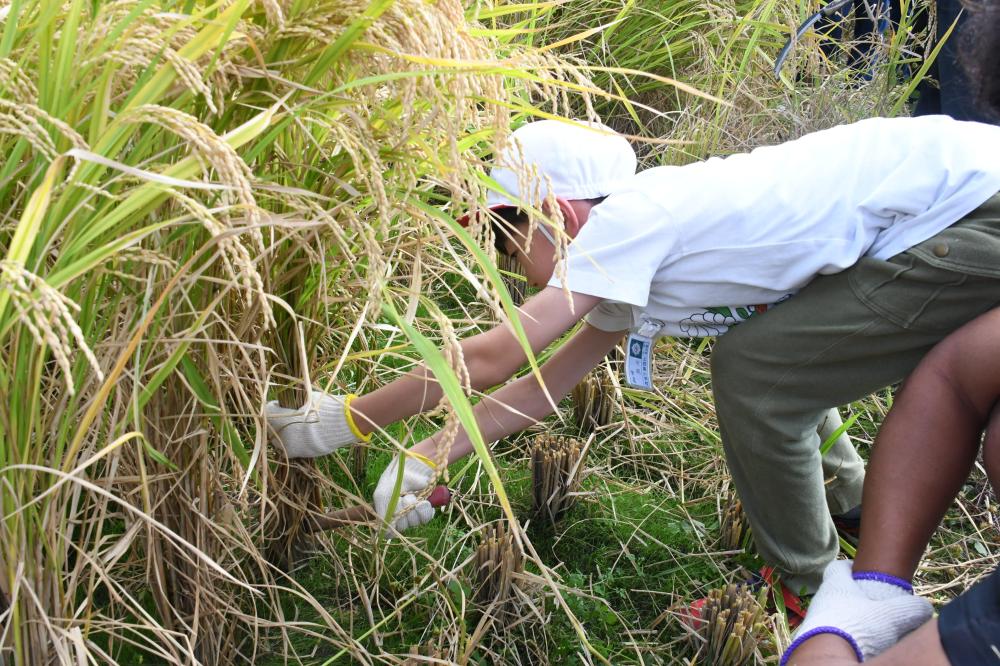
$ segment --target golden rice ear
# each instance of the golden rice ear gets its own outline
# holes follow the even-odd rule
[[[0,261],[0,291],[17,314],[16,321],[23,326],[38,346],[49,350],[63,376],[67,393],[72,396],[76,393],[72,367],[77,350],[84,356],[90,369],[99,381],[104,380],[104,374],[75,317],[80,310],[78,305],[48,284],[45,280],[12,261]]]
[[[267,295],[264,279],[253,257],[265,253],[264,238],[260,228],[265,213],[257,204],[253,186],[253,174],[250,168],[227,141],[190,113],[163,105],[147,104],[129,110],[122,118],[123,122],[158,126],[180,138],[196,158],[206,164],[226,187],[220,197],[222,206],[210,209],[195,198],[180,192],[172,192],[174,199],[215,238],[222,255],[222,264],[233,282],[239,283],[241,292],[247,303],[254,305],[262,317],[261,323],[266,330],[276,324]],[[242,226],[241,233],[234,233],[234,226]],[[240,211],[238,218],[228,211]]]
[[[576,501],[579,491],[585,452],[585,445],[578,439],[541,434],[535,438],[532,445],[532,467],[533,515],[536,520],[553,525],[560,520]]]
[[[730,584],[724,587],[711,590],[701,612],[697,628],[689,637],[690,645],[696,653],[697,662],[717,666],[740,666],[750,663],[759,645],[768,636],[764,622],[766,614],[760,601],[745,585]]]
[[[520,546],[506,527],[506,521],[500,520],[487,527],[483,533],[482,539],[475,553],[473,560],[472,578],[473,598],[476,603],[485,606],[491,606],[496,610],[506,610],[515,599],[514,589],[518,584],[518,576],[524,571],[524,556]]]

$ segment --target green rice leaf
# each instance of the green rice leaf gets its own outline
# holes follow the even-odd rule
[[[472,406],[453,370],[436,346],[407,321],[388,303],[388,299],[383,305],[383,312],[403,331],[438,382],[465,430],[493,486],[505,514],[513,524],[518,524],[502,481],[477,424]],[[400,478],[397,483],[394,499],[398,497]]]
[[[5,258],[8,262],[21,267],[25,266],[27,262],[49,205],[56,178],[61,171],[64,158],[59,157],[50,164],[42,181],[32,194],[11,239]],[[0,290],[0,322],[4,322],[6,310],[10,295],[7,290]]]
[[[823,442],[820,447],[820,451],[821,455],[826,455],[840,436],[844,433],[854,424],[860,413],[854,413]]]

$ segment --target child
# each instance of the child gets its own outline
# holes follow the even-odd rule
[[[862,536],[855,561],[837,561],[828,566],[823,583],[796,638],[781,663],[813,666],[856,663],[874,657],[931,617],[930,604],[912,595],[910,581],[931,535],[973,467],[982,442],[982,461],[994,490],[1000,487],[1000,356],[996,343],[1000,332],[1000,308],[974,320],[946,338],[929,353],[905,383],[879,432],[866,481]],[[939,619],[930,622],[874,663],[967,666],[1000,665],[1000,569],[944,608]]]
[[[518,257],[531,284],[546,287],[523,305],[521,319],[532,350],[537,354],[584,317],[585,324],[540,370],[546,389],[558,401],[629,332],[627,378],[634,386],[648,383],[652,341],[661,336],[719,336],[712,353],[713,389],[725,455],[763,558],[774,565],[793,589],[816,590],[825,567],[839,551],[831,514],[844,514],[860,505],[864,471],[861,459],[843,435],[821,461],[819,442],[841,424],[835,408],[903,379],[936,341],[1000,302],[1000,128],[934,116],[920,118],[872,119],[811,134],[784,144],[680,167],[657,167],[635,174],[635,156],[626,140],[603,127],[544,120],[528,124],[514,132],[517,148],[504,153],[490,174],[504,188],[487,202],[513,224],[497,222],[499,247]],[[318,456],[367,437],[377,429],[437,405],[441,390],[422,368],[362,397],[314,394],[304,410],[267,409],[268,421],[290,456]],[[551,412],[550,403],[534,375],[525,376],[486,396],[473,410],[485,441],[494,441],[530,426]],[[508,380],[526,361],[525,354],[506,323],[461,342],[473,389],[482,391]],[[402,463],[401,515],[386,518],[399,530],[425,523],[434,509],[413,495],[433,482],[436,434],[414,446]],[[384,473],[374,494],[375,509],[385,517],[401,458],[397,457]],[[525,204],[544,207],[558,238],[514,209]],[[471,452],[469,438],[461,431],[450,450],[449,463]],[[555,249],[571,238],[568,253]]]

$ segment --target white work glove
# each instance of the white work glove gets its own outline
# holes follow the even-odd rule
[[[432,483],[435,477],[434,470],[426,464],[415,458],[406,457],[404,467],[399,499],[396,506],[391,526],[397,533],[428,522],[434,517],[434,508],[427,499],[418,501],[414,493],[423,490]],[[374,507],[379,516],[385,519],[397,479],[400,456],[397,456],[382,473],[373,495]],[[415,507],[400,517],[400,512],[414,505]],[[393,532],[389,531],[388,536],[393,536]]]
[[[852,576],[852,560],[839,560],[831,563],[825,570],[822,584],[810,604],[806,618],[795,633],[792,643],[782,656],[780,665],[794,664],[793,653],[805,640],[819,634],[828,633],[839,636],[850,642],[860,662],[872,658],[898,642],[901,638],[931,618],[933,610],[929,601],[914,595],[905,582],[883,574],[865,573],[858,576],[876,578],[886,582],[869,579],[857,580]]]
[[[275,400],[266,404],[265,411],[268,427],[274,434],[278,444],[284,449],[288,458],[310,458],[328,454],[341,447],[358,442],[360,438],[348,421],[347,405],[354,396],[333,396],[313,387],[306,404],[299,408],[283,408]]]

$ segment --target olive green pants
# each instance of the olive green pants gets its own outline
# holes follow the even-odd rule
[[[720,336],[712,351],[713,390],[726,460],[749,520],[759,554],[777,568],[792,589],[814,591],[827,564],[836,557],[839,542],[830,516],[860,505],[865,466],[847,436],[840,436],[826,456],[820,457],[819,446],[842,423],[836,409],[904,379],[933,345],[970,319],[1000,304],[1000,195],[996,195],[958,223],[916,246],[886,261],[866,257],[840,274],[819,277],[789,300]]]

